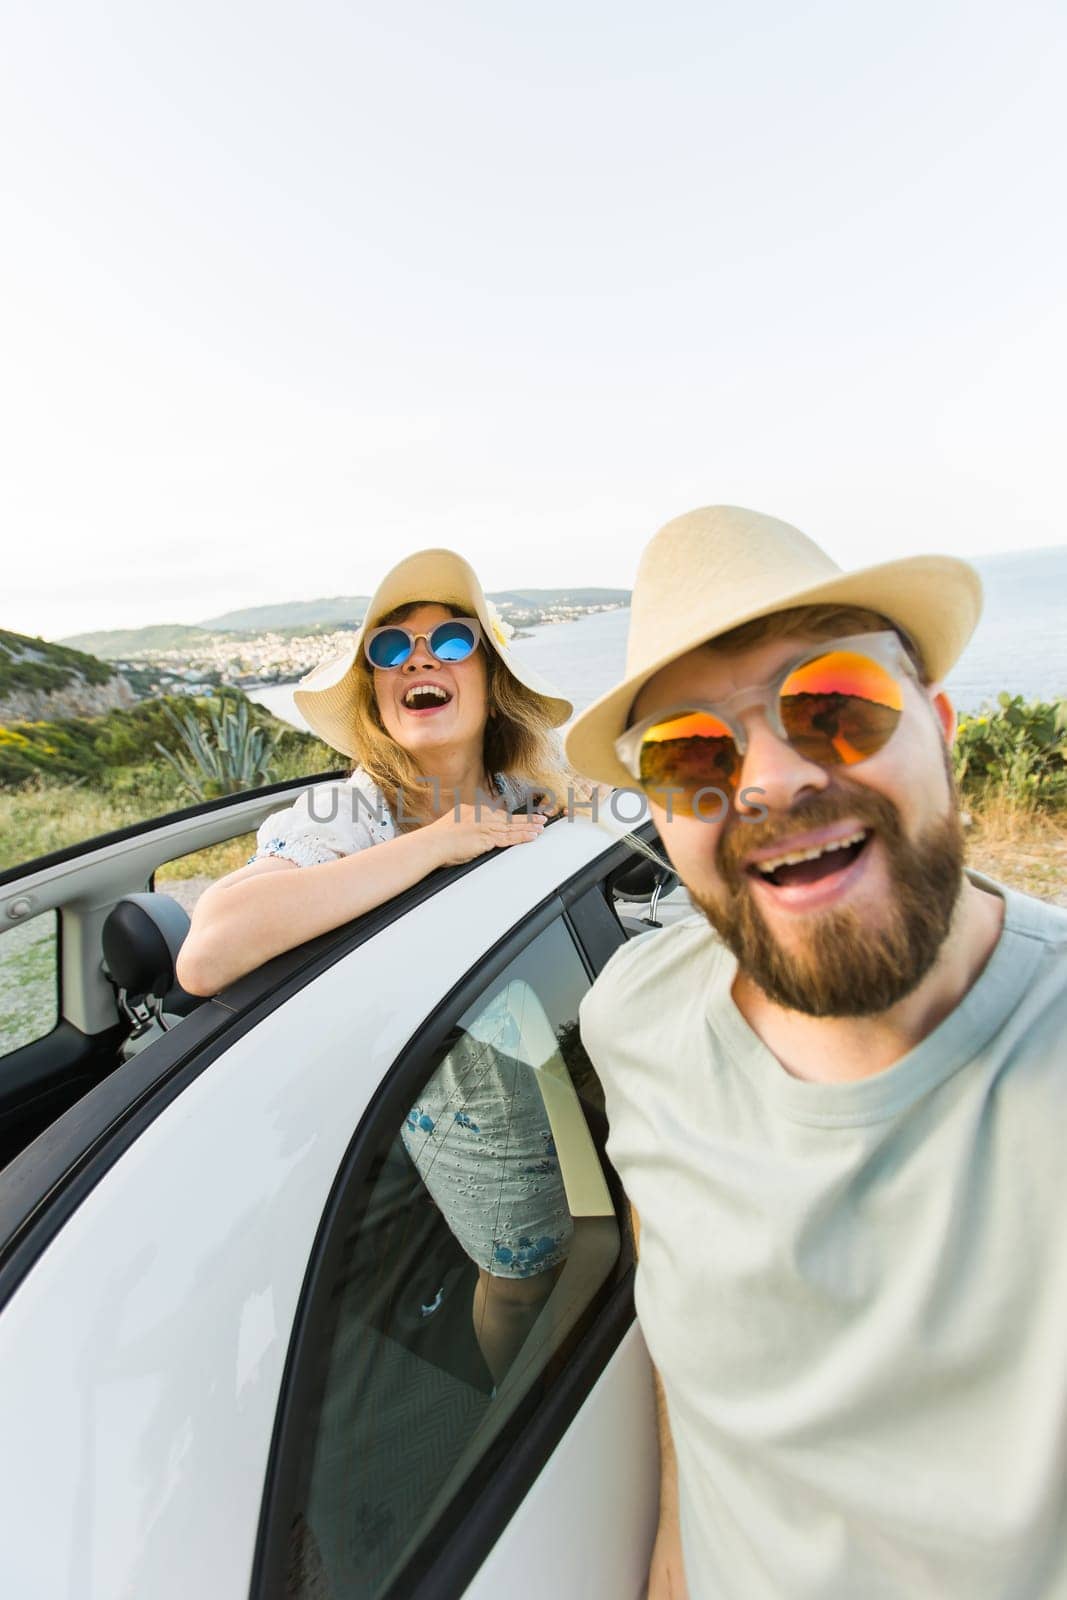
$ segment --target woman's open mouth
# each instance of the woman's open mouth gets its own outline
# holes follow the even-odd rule
[[[452,701],[451,693],[438,684],[417,684],[408,689],[404,694],[401,702],[403,709],[412,714],[425,716],[439,711]]]

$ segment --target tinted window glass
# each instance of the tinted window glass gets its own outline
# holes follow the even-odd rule
[[[430,1057],[404,1123],[381,1142],[362,1193],[356,1194],[340,1270],[332,1286],[330,1336],[321,1353],[317,1400],[305,1435],[298,1508],[291,1528],[289,1593],[303,1597],[376,1597],[391,1593],[408,1559],[449,1523],[457,1493],[549,1384],[611,1275],[619,1255],[619,1233],[597,1146],[602,1130],[599,1085],[577,1037],[577,1008],[589,980],[568,931],[561,921],[541,933],[464,1013]]]
[[[55,911],[48,911],[4,930],[0,936],[0,1056],[49,1034],[58,1021],[58,920]]]

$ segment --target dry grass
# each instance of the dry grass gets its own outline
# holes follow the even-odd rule
[[[1002,798],[985,801],[973,810],[967,833],[967,861],[976,869],[1010,886],[1060,905],[1067,906],[1067,815],[1038,813]]]
[[[109,794],[82,786],[39,785],[0,792],[0,870],[131,825],[157,814],[155,808],[134,796]],[[217,877],[246,863],[254,848],[254,835],[250,833],[179,859],[161,868],[158,876],[183,877],[206,875]]]
[[[168,880],[205,877],[214,880],[247,864],[256,847],[256,836],[254,832],[248,832],[231,839],[175,859],[160,866],[155,873],[156,885]]]
[[[144,806],[133,796],[116,796],[79,785],[51,785],[37,784],[13,790],[0,790],[0,869],[14,866],[108,832],[132,825],[144,817]]]
[[[26,863],[36,858],[190,805],[194,800],[159,765],[113,770],[107,784],[59,783],[41,779],[16,788],[0,788],[0,870]],[[213,848],[208,864],[178,865],[171,876],[219,875],[245,863],[252,848],[244,837]],[[303,748],[282,752],[271,777],[275,781],[305,776],[310,757]],[[311,753],[314,776],[335,768],[340,760],[316,744]]]
[[[111,793],[80,785],[36,785],[16,790],[0,790],[0,870],[158,814],[184,802],[152,793],[149,784],[132,793]],[[968,830],[968,863],[990,876],[1039,897],[1067,906],[1067,813],[1040,813],[1026,808],[1006,797],[993,795],[973,806]],[[213,880],[245,864],[254,847],[254,835],[247,834],[161,866],[156,878],[161,881],[197,878]]]
[[[967,831],[967,863],[989,876],[1035,896],[1067,907],[1067,815],[1052,815],[1030,812],[1000,799],[972,811]],[[255,847],[255,835],[250,833],[168,863],[157,871],[156,883],[176,879],[202,878],[214,880],[246,864]]]

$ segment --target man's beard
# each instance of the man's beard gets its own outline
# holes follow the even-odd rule
[[[906,838],[897,809],[885,796],[839,779],[833,790],[801,803],[785,817],[748,824],[735,821],[719,842],[719,866],[728,891],[719,901],[693,894],[693,899],[737,959],[739,971],[778,1005],[813,1016],[853,1017],[878,1015],[909,995],[931,968],[949,931],[962,885],[963,837],[955,799],[948,815],[930,824],[915,843]],[[764,920],[751,879],[741,863],[753,852],[800,833],[848,819],[873,829],[886,852],[891,882],[884,925],[871,928],[851,909],[814,913],[808,930],[798,921],[796,947],[782,948]]]

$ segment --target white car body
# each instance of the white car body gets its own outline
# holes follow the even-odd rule
[[[499,945],[564,914],[555,889],[619,864],[619,847],[602,828],[559,822],[534,845],[501,852],[427,895],[286,994],[213,1001],[79,1100],[0,1175],[0,1199],[22,1208],[3,1268],[8,1292],[0,1313],[0,1483],[6,1530],[0,1549],[0,1593],[18,1600],[227,1600],[285,1592],[265,1554],[265,1502],[290,1349],[316,1244],[349,1149],[393,1068],[443,1002]],[[658,1464],[649,1364],[631,1310],[627,1326],[576,1396],[539,1471],[519,1468],[508,1514],[476,1524],[436,1584],[432,1567],[411,1594],[522,1600],[551,1595],[627,1600],[643,1595],[656,1512]],[[77,1142],[96,1105],[120,1092],[120,1077],[148,1084],[154,1056],[177,1055],[184,1030],[204,1040],[186,1063],[156,1109],[133,1093],[110,1129]],[[79,874],[45,872],[7,884],[2,893],[44,896],[65,877],[71,905]],[[35,1168],[69,1162],[26,1211]]]

